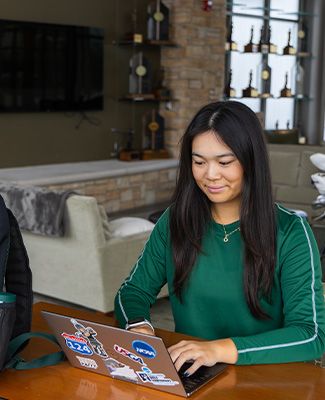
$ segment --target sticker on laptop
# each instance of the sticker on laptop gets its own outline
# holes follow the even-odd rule
[[[69,319],[77,331],[75,332],[75,336],[85,339],[89,346],[92,348],[93,352],[101,357],[108,357],[108,355],[104,349],[102,343],[98,341],[97,337],[97,333],[93,328],[89,327],[84,327],[81,323],[76,320],[72,318],[73,319]]]
[[[136,340],[132,342],[132,346],[135,351],[142,356],[146,357],[151,359],[156,357],[156,351],[152,346],[145,342],[140,340]]]
[[[113,358],[108,358],[103,360],[105,365],[108,370],[108,371],[112,377],[130,381],[133,382],[138,382],[138,378],[137,375],[132,368],[122,363],[121,363]]]
[[[64,332],[60,334],[65,340],[67,347],[73,351],[79,353],[83,355],[91,355],[94,353],[88,345],[88,341],[83,338],[75,335],[71,335]]]
[[[141,357],[136,355],[135,354],[120,346],[116,344],[114,344],[114,349],[117,353],[122,355],[142,365],[146,366],[146,365]]]
[[[95,360],[88,358],[77,356],[76,357],[82,367],[84,367],[92,369],[97,369],[98,367],[98,366]]]
[[[150,383],[154,385],[169,386],[175,386],[179,384],[179,382],[178,382],[166,377],[164,374],[160,373],[153,373],[150,369],[146,367],[142,367],[142,371],[136,371],[137,374],[143,383]]]

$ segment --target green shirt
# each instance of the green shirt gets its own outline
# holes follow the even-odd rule
[[[256,319],[250,312],[246,302],[243,286],[243,244],[239,230],[234,232],[226,243],[223,241],[224,233],[223,226],[211,221],[202,242],[202,251],[197,259],[189,280],[184,290],[182,304],[173,293],[174,266],[172,256],[169,227],[169,211],[165,212],[156,225],[129,277],[125,280],[115,299],[115,312],[121,326],[125,326],[127,321],[139,317],[150,319],[150,307],[154,302],[162,286],[167,282],[175,324],[175,331],[209,340],[221,338],[232,338],[238,350],[238,364],[276,363],[311,360],[321,356],[325,347],[325,315],[319,254],[313,234],[306,220],[277,204],[277,259],[271,303],[262,298],[261,305],[271,318],[267,320]],[[239,221],[225,226],[227,234],[239,226]]]

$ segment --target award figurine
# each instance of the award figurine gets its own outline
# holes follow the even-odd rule
[[[224,96],[227,98],[231,98],[236,97],[236,91],[232,86],[231,88],[232,74],[232,70],[230,69],[229,73],[229,77],[226,85],[224,89]]]
[[[167,158],[169,157],[168,153],[164,147],[164,118],[159,114],[157,110],[153,109],[143,114],[143,149],[141,158],[144,160],[163,158]]]
[[[157,0],[150,3],[147,8],[147,39],[153,41],[169,41],[169,10],[167,6],[162,3],[164,2]]]
[[[131,41],[134,43],[142,43],[143,41],[143,36],[142,34],[137,32],[137,11],[135,7],[131,15],[132,21],[132,25],[133,29],[132,32],[128,32],[125,36],[125,40],[130,41]]]
[[[281,89],[280,93],[280,97],[292,97],[292,93],[290,88],[287,87],[288,83],[288,72],[286,72],[285,77],[285,83],[283,89]]]
[[[267,41],[267,37],[266,26],[264,25],[262,25],[260,32],[260,40],[258,46],[258,52],[260,52],[264,54],[269,52],[269,47]]]
[[[155,97],[152,93],[151,67],[148,60],[144,57],[142,52],[139,52],[131,57],[129,64],[130,65],[129,82],[129,93],[135,95],[142,95],[147,94],[146,98],[150,98],[147,96]]]
[[[254,30],[254,26],[251,26],[250,40],[249,43],[244,46],[244,52],[247,53],[254,53],[258,52],[258,45],[253,43]]]
[[[288,34],[288,40],[287,45],[284,47],[283,51],[283,55],[295,55],[296,53],[296,49],[290,44],[291,40],[291,29],[289,29]]]
[[[228,26],[227,41],[225,45],[225,50],[228,51],[238,51],[238,46],[236,42],[232,40],[233,23],[231,22]]]
[[[159,71],[158,82],[157,86],[154,91],[154,94],[157,99],[165,100],[169,100],[171,97],[171,91],[165,86],[164,73],[164,69],[162,66]]]
[[[277,46],[275,44],[271,43],[271,28],[269,24],[268,28],[267,41],[268,48],[269,53],[273,54],[277,53]]]
[[[271,92],[271,80],[272,70],[270,66],[268,64],[267,60],[268,59],[263,56],[262,55],[262,60],[260,64],[258,65],[257,80],[258,84],[258,88],[257,88],[260,94],[259,96],[262,98],[267,98],[272,97]]]
[[[300,56],[305,56],[309,54],[308,47],[308,32],[303,19],[301,18],[300,17],[298,24],[298,51]]]
[[[258,97],[258,92],[256,88],[252,87],[252,78],[253,74],[252,69],[249,74],[249,84],[247,88],[242,90],[242,97],[247,97],[254,98]]]

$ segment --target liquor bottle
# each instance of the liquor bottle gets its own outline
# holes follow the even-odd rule
[[[307,40],[308,42],[308,31],[306,26],[302,17],[301,16],[298,22],[298,51],[300,55],[305,55],[309,53],[308,51],[307,44],[308,46]]]
[[[285,77],[285,83],[283,89],[281,89],[280,93],[280,97],[292,97],[292,93],[290,88],[288,88],[288,72],[286,72]]]
[[[233,23],[232,22],[228,25],[227,40],[227,41],[225,45],[225,50],[228,51],[236,51],[238,50],[238,46],[236,42],[232,40]]]
[[[263,98],[271,97],[271,77],[272,71],[270,66],[269,66],[266,58],[263,58],[262,62],[261,63],[258,68],[258,81],[260,86],[259,88],[260,96]]]
[[[258,45],[253,43],[254,30],[254,26],[251,26],[250,40],[249,43],[244,46],[244,52],[249,53],[256,53],[258,50]]]
[[[284,55],[295,55],[296,53],[296,49],[292,46],[290,42],[291,42],[291,29],[289,29],[288,34],[288,41],[286,46],[284,47],[283,52]]]
[[[267,38],[268,52],[273,54],[276,53],[277,53],[277,46],[271,42],[271,27],[269,24],[267,32]]]
[[[254,98],[258,97],[258,93],[257,89],[252,86],[252,82],[253,72],[254,71],[250,70],[249,77],[249,83],[247,88],[243,89],[242,94],[243,97],[254,97]]]
[[[232,71],[230,68],[228,80],[226,85],[224,89],[224,95],[227,99],[228,98],[236,97],[236,91],[232,86],[231,88],[232,75]]]

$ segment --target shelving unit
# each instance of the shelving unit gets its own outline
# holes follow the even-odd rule
[[[225,99],[236,99],[245,103],[255,111],[263,114],[265,123],[264,128],[268,132],[276,129],[282,133],[287,129],[289,133],[298,132],[297,141],[304,142],[305,132],[301,130],[302,104],[306,101],[311,101],[312,99],[308,92],[308,64],[312,57],[307,43],[307,47],[301,47],[304,41],[302,33],[308,31],[308,26],[313,15],[304,12],[304,1],[289,0],[281,3],[282,9],[278,9],[279,1],[275,0],[260,0],[260,7],[249,7],[249,0],[237,2],[233,1],[227,2],[227,22],[228,32],[233,25],[231,38],[237,45],[226,44],[225,69],[225,83],[229,82],[229,75],[232,70],[232,78],[231,87],[236,90],[236,97],[225,96]],[[257,45],[257,36],[260,29],[260,49],[262,32],[267,32],[266,36],[277,48],[275,52],[264,51],[254,52],[243,52],[244,47],[248,42]],[[270,96],[264,96],[262,89],[262,72],[265,65],[271,68],[271,84]],[[240,95],[242,90],[247,87],[249,79],[249,71],[252,71],[252,86],[259,90],[258,97],[246,97]],[[293,93],[287,97],[280,97],[280,91],[284,86],[286,73],[289,75],[287,86]],[[294,54],[283,54],[283,49],[288,43],[289,29],[291,33],[290,44],[297,51],[292,50]],[[303,89],[300,85],[297,95],[297,70],[304,79]],[[249,41],[249,32],[251,27],[254,27],[254,33],[253,37],[253,41]],[[286,37],[286,43],[282,38]],[[235,50],[230,49],[235,46]]]
[[[120,104],[120,108],[125,110],[131,117],[131,123],[127,129],[122,129],[123,133],[127,133],[128,142],[125,149],[127,157],[131,152],[130,147],[136,147],[138,156],[142,159],[167,158],[168,154],[164,147],[164,137],[163,133],[164,119],[158,113],[160,103],[165,103],[165,109],[171,109],[175,100],[164,83],[164,71],[161,67],[161,47],[167,47],[172,48],[178,46],[169,37],[168,32],[169,10],[158,1],[153,6],[162,8],[159,12],[155,9],[152,15],[154,27],[149,28],[149,10],[153,3],[141,3],[133,2],[133,8],[129,15],[132,20],[131,31],[120,32],[120,36],[111,42],[116,54],[116,64],[119,68],[121,78],[116,86],[116,101]],[[164,18],[155,20],[155,16]],[[122,152],[118,152],[121,159]]]

